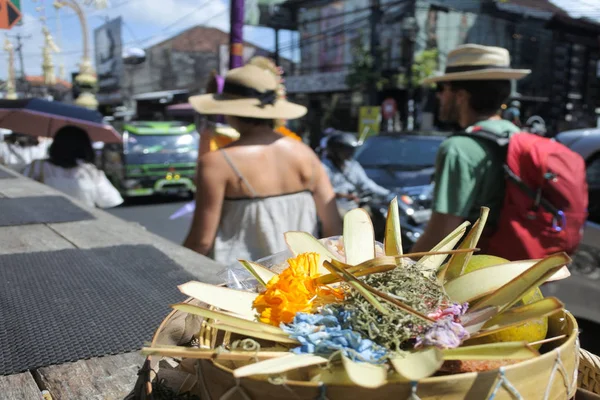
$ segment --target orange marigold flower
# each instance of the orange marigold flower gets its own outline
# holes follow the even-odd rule
[[[266,290],[255,298],[253,306],[260,314],[259,318],[261,322],[277,326],[281,323],[290,323],[298,312],[311,313],[317,306],[343,300],[344,296],[341,290],[318,284],[313,279],[319,276],[318,270],[319,258],[318,253],[304,253],[295,258],[288,260],[289,267],[280,274],[272,278],[267,284]]]

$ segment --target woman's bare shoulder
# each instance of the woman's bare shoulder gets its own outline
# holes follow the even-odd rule
[[[291,138],[284,137],[278,141],[278,145],[279,145],[284,149],[295,154],[308,157],[314,156],[314,151],[307,145],[301,141],[296,140]]]
[[[203,167],[214,166],[220,165],[223,160],[222,150],[211,151],[206,153],[202,155],[198,158],[198,165]]]

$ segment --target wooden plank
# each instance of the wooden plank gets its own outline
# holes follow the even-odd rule
[[[42,399],[41,391],[39,389],[32,375],[28,372],[19,374],[6,376],[0,376],[0,398],[6,400],[29,400]]]
[[[37,224],[35,225],[26,225],[18,226],[0,227],[0,254],[8,254],[59,250],[75,247],[51,229],[44,225]]]
[[[137,375],[145,359],[138,352],[83,360],[72,363],[42,368],[37,370],[41,380],[41,386],[49,391],[54,400],[84,399],[89,400],[121,400],[132,390],[137,379]]]
[[[73,243],[79,248],[87,248],[104,247],[128,244],[146,244],[153,245],[185,269],[199,280],[204,282],[217,284],[223,281],[217,275],[224,267],[208,258],[161,237],[153,234],[139,227],[135,224],[129,223],[102,211],[96,211],[97,220],[55,224],[48,225],[69,241]]]

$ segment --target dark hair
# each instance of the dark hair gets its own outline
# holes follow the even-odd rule
[[[500,109],[502,105],[508,98],[511,92],[511,83],[507,80],[492,80],[486,81],[473,80],[469,81],[456,81],[448,82],[452,91],[456,91],[462,89],[470,94],[469,106],[478,114],[486,114],[491,115],[496,113]]]
[[[17,145],[23,147],[36,146],[39,144],[39,140],[37,137],[24,134],[16,132],[14,132],[4,137],[4,141],[7,143]]]
[[[91,141],[86,131],[78,127],[69,125],[61,128],[56,132],[49,150],[49,161],[54,165],[65,168],[74,168],[79,160],[88,163],[94,163],[95,156]]]
[[[244,123],[257,126],[263,125],[267,126],[273,129],[275,125],[275,121],[271,119],[264,119],[245,117],[234,117],[237,118],[240,122]]]

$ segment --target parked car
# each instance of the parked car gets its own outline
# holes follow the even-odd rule
[[[106,145],[102,150],[102,165],[108,177],[120,191],[124,197],[148,196],[157,194],[178,195],[195,193],[194,177],[198,154],[199,144],[199,137],[195,125],[177,121],[157,122],[136,121],[123,125],[123,145]]]
[[[590,128],[588,129],[581,129],[562,132],[556,135],[555,139],[579,154],[583,157],[586,163],[588,185],[590,198],[589,205],[590,220],[600,223],[600,129],[596,128]]]

